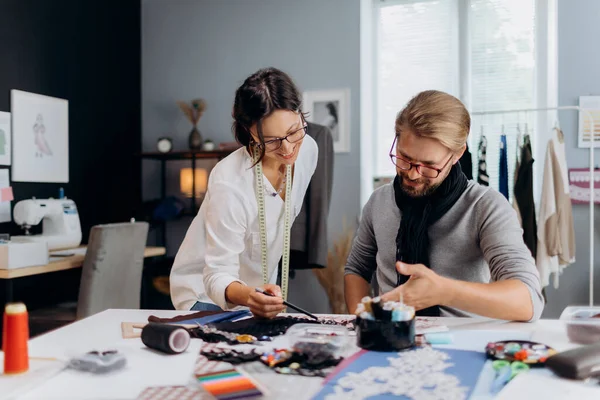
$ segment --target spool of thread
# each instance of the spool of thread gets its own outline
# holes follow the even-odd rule
[[[357,307],[354,314],[359,315],[362,313],[366,311],[365,307],[363,303],[358,303]]]
[[[424,335],[426,341],[431,344],[451,344],[453,340],[453,338],[452,334],[444,332],[438,332],[434,333],[428,333]]]
[[[395,321],[408,321],[413,319],[415,315],[415,312],[413,307],[405,305],[401,305],[401,306],[394,309],[392,313],[392,320]]]
[[[4,374],[19,374],[29,371],[28,341],[29,337],[28,316],[26,305],[22,303],[10,303],[5,306],[3,321],[3,338],[2,347],[4,354]]]
[[[371,303],[372,301],[371,297],[367,296],[366,296],[361,300],[361,304],[363,304],[366,312],[372,313],[372,307]]]
[[[371,313],[364,311],[366,312],[362,312],[359,316],[360,316],[360,318],[367,320],[375,320],[375,319]]]
[[[184,352],[188,348],[190,341],[190,337],[189,332],[180,326],[160,323],[148,323],[142,330],[141,337],[142,341],[147,347],[169,354],[176,354]]]
[[[394,309],[394,303],[392,302],[387,302],[383,304],[383,305],[381,313],[381,319],[385,321],[392,321],[392,316]]]
[[[372,299],[371,303],[372,313],[375,319],[378,320],[382,319],[383,309],[383,302],[380,297],[376,297]]]

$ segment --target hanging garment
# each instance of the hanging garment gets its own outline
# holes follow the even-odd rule
[[[466,175],[467,179],[472,180],[473,178],[472,153],[471,155],[467,144],[465,151],[459,160],[463,173]]]
[[[520,164],[522,148],[523,144],[522,137],[519,126],[517,126],[518,133],[517,136],[517,140],[516,157],[515,168],[513,176],[513,191],[516,184],[518,176],[518,172],[521,164]],[[513,194],[512,204],[515,211],[518,219],[521,226],[523,226],[523,223],[518,204],[517,198]]]
[[[523,238],[525,243],[531,252],[533,257],[536,258],[537,240],[537,228],[533,190],[533,166],[534,160],[532,154],[532,150],[529,135],[525,135],[523,144],[520,149],[521,151],[515,174],[514,193],[514,203],[517,205],[523,231]]]
[[[563,132],[559,129],[554,129],[552,137],[548,143],[545,159],[539,217],[539,221],[537,229],[537,249],[536,262],[543,288],[549,284],[550,275],[554,273],[553,286],[558,289],[560,272],[575,261],[575,239],[572,210],[568,180],[568,175]]]
[[[316,141],[318,148],[318,156],[317,165],[304,198],[302,208],[291,229],[290,270],[317,268],[325,268],[327,264],[328,240],[327,223],[331,199],[333,180],[333,164],[334,160],[333,139],[331,132],[327,127],[309,122],[307,132]]]
[[[486,137],[482,135],[479,142],[478,151],[478,173],[477,182],[482,185],[489,186],[489,175],[487,174],[486,151],[487,153],[487,141]]]
[[[513,178],[513,192],[514,194],[514,189],[516,185],[518,177],[518,173],[521,166],[520,160],[522,148],[520,137],[520,133],[517,138],[517,152],[516,157],[515,168]],[[517,218],[522,228],[523,226],[523,222],[521,214],[519,208],[517,197],[513,195],[512,205],[517,215]]]
[[[506,135],[500,135],[500,149],[499,172],[499,190],[507,199],[509,198],[508,179],[508,171],[507,148],[507,144]]]

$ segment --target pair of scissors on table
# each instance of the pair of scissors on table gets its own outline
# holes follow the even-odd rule
[[[491,393],[497,393],[513,378],[520,373],[529,371],[530,367],[526,364],[520,361],[515,361],[511,362],[506,360],[496,360],[492,362],[492,366],[496,374],[491,389]]]

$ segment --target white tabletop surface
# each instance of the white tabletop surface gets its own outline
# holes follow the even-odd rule
[[[155,369],[137,378],[148,381],[137,382],[138,386],[158,386],[162,380],[152,376],[157,368],[164,371],[162,382],[168,381],[169,372],[183,374],[174,370],[183,368],[191,376],[194,367],[190,363],[190,355],[163,356],[156,353],[150,353],[139,339],[122,339],[121,334],[121,322],[147,322],[148,316],[169,317],[185,314],[185,312],[160,310],[108,310],[35,338],[29,342],[29,357],[55,357],[63,360],[91,350],[117,349],[124,350],[129,359],[144,359],[144,366]],[[518,336],[550,345],[560,352],[577,346],[568,341],[565,324],[557,320],[542,320],[535,323],[511,323],[494,320],[458,318],[438,318],[441,322],[449,327],[455,339],[454,343],[443,347],[482,351],[489,341],[512,339],[517,340]],[[39,384],[18,399],[31,399],[134,398],[139,388],[130,387],[128,391],[118,379],[117,374],[108,386],[120,386],[107,391],[97,390],[96,395],[88,392],[93,385],[72,383],[74,378],[63,371]],[[272,374],[266,376],[254,376],[258,381],[269,388],[272,398],[308,399],[320,389],[321,378],[296,377]],[[192,347],[186,353],[192,354],[197,354],[198,347]],[[174,367],[178,359],[174,357],[181,357],[178,367]],[[191,342],[202,342],[196,339]],[[600,385],[598,397],[600,400]]]

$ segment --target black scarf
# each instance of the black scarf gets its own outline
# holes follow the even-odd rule
[[[426,196],[417,198],[411,197],[404,193],[400,186],[400,177],[396,176],[394,183],[395,201],[402,214],[401,220],[396,239],[396,260],[411,264],[422,264],[430,268],[429,259],[430,245],[428,233],[428,228],[442,217],[455,203],[467,187],[468,181],[459,164],[455,163],[449,174],[434,192]],[[440,316],[439,306],[436,305],[416,312],[421,316]],[[406,282],[409,277],[398,273],[398,286]]]

